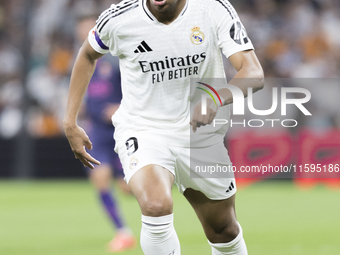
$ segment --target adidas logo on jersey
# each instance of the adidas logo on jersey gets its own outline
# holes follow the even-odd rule
[[[135,53],[141,53],[153,51],[148,44],[144,41],[141,42],[141,43],[134,52]]]
[[[231,182],[228,189],[227,188],[226,193],[228,193],[232,191],[235,187],[233,182]]]

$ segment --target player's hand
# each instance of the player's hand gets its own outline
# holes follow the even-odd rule
[[[69,127],[64,127],[65,133],[75,157],[81,161],[85,167],[90,167],[88,168],[94,169],[94,167],[91,163],[95,164],[100,165],[100,162],[92,157],[88,152],[87,154],[85,147],[90,150],[92,149],[92,144],[89,138],[84,130],[80,127],[76,125],[77,126]]]
[[[204,126],[208,124],[211,124],[217,113],[218,107],[214,102],[213,100],[208,98],[207,101],[207,106],[206,115],[203,115],[201,110],[201,102],[197,103],[194,108],[193,115],[191,119],[190,124],[192,125],[193,131],[194,132],[196,132],[197,128],[201,126]]]

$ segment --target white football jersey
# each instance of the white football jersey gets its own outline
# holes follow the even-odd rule
[[[101,14],[94,27],[89,34],[89,41],[94,50],[103,54],[110,53],[120,58],[120,66],[123,98],[119,109],[113,118],[113,122],[116,127],[116,138],[121,131],[119,126],[123,123],[125,129],[128,125],[133,129],[150,129],[177,132],[188,132],[190,128],[189,124],[190,114],[190,78],[225,78],[221,49],[227,58],[237,52],[254,48],[235,10],[227,0],[187,0],[184,8],[175,21],[168,25],[158,22],[146,6],[146,0],[126,0],[117,5],[113,5]],[[229,106],[219,108],[219,110],[223,109],[229,111]]]

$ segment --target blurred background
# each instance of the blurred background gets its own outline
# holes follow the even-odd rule
[[[68,196],[72,194],[78,196],[74,201],[83,201],[82,206],[96,204],[90,197],[83,167],[74,157],[64,136],[61,122],[65,111],[70,73],[79,45],[76,38],[75,28],[80,15],[99,13],[109,7],[111,0],[0,0],[0,217],[0,221],[9,217],[14,223],[20,216],[15,214],[26,194],[28,200],[48,192],[55,194],[61,190],[67,193],[60,194],[60,207],[67,208],[62,213],[73,212],[73,204],[63,204],[62,195]],[[262,65],[267,78],[280,81],[305,81],[290,83],[290,86],[306,87],[312,93],[312,99],[308,106],[314,117],[309,119],[293,111],[290,117],[299,120],[299,126],[290,130],[281,128],[269,131],[231,128],[226,141],[235,165],[284,164],[340,164],[340,115],[339,111],[340,81],[340,1],[330,0],[230,0],[238,12],[256,49],[256,53]],[[262,181],[239,193],[247,202],[239,206],[245,211],[241,215],[248,226],[261,219],[269,219],[263,211],[256,212],[256,208],[264,208],[253,202],[260,196],[268,198],[268,203],[282,212],[288,208],[265,191],[283,194],[285,203],[293,208],[306,209],[310,219],[303,212],[296,218],[289,218],[289,222],[302,224],[293,232],[290,224],[285,226],[276,216],[277,211],[272,212],[272,224],[254,226],[254,231],[248,234],[249,243],[254,254],[340,254],[340,245],[331,238],[339,234],[339,219],[333,217],[340,214],[338,190],[339,184],[338,178],[326,179],[311,175],[295,175],[291,173],[281,176],[248,176],[239,180],[245,187],[255,182]],[[59,254],[80,254],[78,248],[62,249],[70,246],[47,243],[39,253],[40,243],[33,247],[25,246],[22,250],[13,248],[21,245],[14,240],[19,230],[23,233],[22,239],[27,237],[40,222],[37,218],[35,223],[26,229],[0,224],[2,237],[14,235],[6,245],[0,241],[0,254],[24,254],[24,248],[35,254],[53,254],[48,247],[54,247]],[[188,235],[186,244],[187,254],[201,254],[202,249],[209,252],[207,247],[201,248],[196,242],[200,237],[193,237],[189,228],[182,231]],[[138,211],[135,202],[128,198],[122,202],[125,211],[138,232],[139,227],[132,210]],[[322,228],[321,233],[331,233],[327,238],[321,238],[322,246],[316,246],[320,239],[314,239],[314,232],[308,226],[315,223]],[[316,187],[319,183],[328,187],[309,190],[310,197],[296,188]],[[282,177],[290,183],[262,182],[263,179],[277,179]],[[307,232],[311,238],[304,242],[294,235],[300,231],[304,237]],[[93,223],[87,232],[102,233],[97,224]],[[228,77],[232,77],[234,73],[226,60],[226,72]],[[280,251],[274,248],[282,245],[279,240],[291,241],[288,246],[282,246]],[[269,84],[262,92],[262,98],[271,93]],[[39,201],[32,202],[36,210],[44,208]],[[273,226],[277,226],[277,240],[271,235]],[[252,206],[252,217],[247,216],[247,207]],[[330,222],[319,222],[327,214]],[[96,215],[97,211],[86,207],[90,214]],[[305,182],[293,177],[310,177]],[[43,203],[48,205],[52,202],[47,196]],[[303,204],[291,197],[300,197]],[[80,122],[86,125],[86,118],[81,118]],[[324,210],[314,206],[321,203]],[[56,226],[48,227],[51,233]],[[320,193],[331,200],[324,200]],[[19,209],[25,214],[26,207]],[[18,180],[31,180],[28,182],[18,182]],[[198,253],[192,253],[196,246]],[[84,220],[76,228],[88,221]],[[262,235],[264,239],[259,236],[255,229]],[[68,233],[70,239],[75,236]],[[88,237],[85,241],[94,240]],[[106,225],[103,218],[102,226]],[[193,213],[189,207],[188,213]],[[85,248],[81,254],[86,254]]]

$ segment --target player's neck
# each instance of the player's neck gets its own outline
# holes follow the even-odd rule
[[[188,0],[166,0],[166,2],[163,6],[159,6],[152,4],[154,3],[151,2],[155,0],[147,0],[147,6],[150,11],[158,21],[164,24],[168,25],[170,24],[176,19],[183,9],[186,3],[186,1],[190,1]]]

